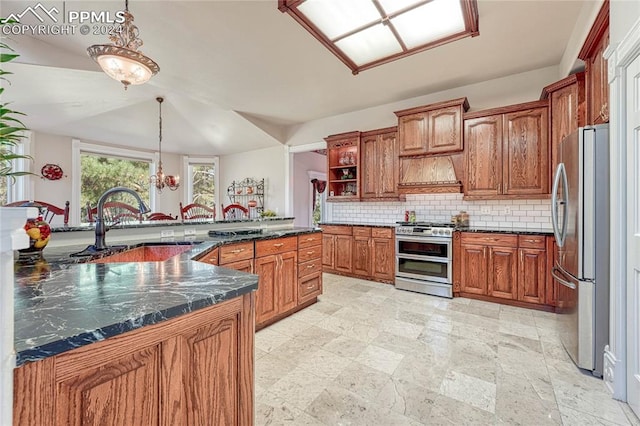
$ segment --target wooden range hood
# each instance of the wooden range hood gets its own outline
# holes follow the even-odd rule
[[[432,156],[400,157],[400,175],[398,188],[400,194],[441,193],[458,193],[462,192],[462,187],[461,180],[456,172],[456,167],[461,172],[462,160],[462,155],[458,154],[452,155]]]

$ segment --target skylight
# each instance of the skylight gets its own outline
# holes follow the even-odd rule
[[[353,74],[425,50],[466,37],[478,35],[478,17],[476,0],[279,0],[279,9],[283,12],[287,12],[352,70]]]

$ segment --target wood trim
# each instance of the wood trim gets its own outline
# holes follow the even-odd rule
[[[398,117],[434,110],[456,106],[462,106],[464,112],[468,111],[470,107],[468,100],[465,96],[461,98],[458,98],[422,106],[414,107],[407,109],[396,111],[393,113]]]
[[[480,111],[475,111],[468,113],[464,113],[464,120],[484,117],[486,116],[502,114],[544,107],[548,107],[548,100],[544,99],[546,100],[541,100],[506,106],[493,108]]]
[[[351,131],[349,132],[331,135],[325,138],[324,138],[327,143],[332,142],[336,140],[340,140],[341,141],[345,139],[352,138],[360,138],[361,131]]]
[[[490,302],[507,305],[538,310],[543,311],[550,312],[554,312],[554,308],[551,306],[542,304],[538,304],[509,299],[498,298],[490,296],[464,292],[460,292],[454,295],[456,296],[465,297]]]
[[[511,200],[520,199],[550,199],[550,194],[516,194],[514,195],[464,195],[462,199],[467,201],[482,200],[504,200],[513,199]]]
[[[360,135],[362,137],[376,136],[381,134],[392,133],[397,132],[398,128],[397,126],[393,126],[391,127],[383,128],[361,132]]]
[[[254,363],[255,315],[255,292],[251,292],[243,295],[242,301],[243,309],[239,314],[239,322],[238,326],[239,338],[239,350],[238,357],[241,361],[239,366],[240,370],[238,373],[241,380],[239,382],[239,423],[242,425],[250,425],[254,424],[254,378],[255,374],[254,369]],[[245,354],[252,354],[250,357]]]
[[[563,79],[553,83],[543,88],[540,96],[540,100],[544,100],[548,99],[551,93],[576,83],[580,83],[584,85],[585,77],[585,72],[577,72],[579,73],[572,74],[567,77]]]
[[[256,332],[268,326],[305,308],[312,305],[318,301],[316,296],[315,298],[309,300],[303,303],[298,305],[294,308],[285,312],[279,314],[273,317],[268,319],[261,323],[255,325],[255,330]],[[250,425],[254,423],[253,422],[246,424]]]
[[[604,1],[587,37],[578,55],[578,59],[585,60],[591,56],[592,56],[593,52],[598,46],[602,38],[609,29],[609,11],[610,7],[609,0],[604,0]]]
[[[439,193],[462,193],[462,184],[460,183],[452,184],[454,183],[448,183],[446,184],[402,184],[398,186],[399,194],[416,194]]]

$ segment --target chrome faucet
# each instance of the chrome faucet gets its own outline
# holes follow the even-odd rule
[[[103,251],[108,249],[105,239],[106,232],[110,229],[104,224],[104,205],[107,197],[116,193],[123,192],[133,195],[137,200],[139,204],[139,210],[141,214],[150,212],[150,208],[143,201],[138,193],[131,189],[124,187],[114,187],[104,192],[99,198],[96,210],[97,210],[97,216],[95,224],[95,241],[94,246],[92,249],[96,251]]]

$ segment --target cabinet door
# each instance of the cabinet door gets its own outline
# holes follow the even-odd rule
[[[240,271],[249,273],[253,273],[254,269],[253,264],[253,259],[249,260],[244,260],[228,263],[221,266],[223,267]]]
[[[589,116],[590,124],[601,124],[609,121],[609,110],[608,106],[609,90],[607,64],[604,58],[603,53],[608,44],[609,37],[607,31],[607,35],[603,37],[593,55],[587,59],[585,71],[588,88]]]
[[[430,154],[459,151],[463,151],[463,144],[461,120],[461,108],[458,106],[451,107],[430,111],[428,115],[428,125],[429,129],[427,141],[427,152]]]
[[[327,271],[331,271],[335,269],[334,258],[335,260],[335,247],[336,235],[326,234],[323,233],[322,238],[322,262],[323,270]]]
[[[395,276],[395,253],[394,240],[386,238],[372,238],[371,251],[371,255],[372,263],[371,272],[374,279],[386,281],[393,281]]]
[[[278,260],[279,264],[278,269],[278,274],[276,284],[276,291],[275,291],[278,302],[278,313],[282,313],[287,311],[296,307],[298,302],[298,293],[297,252],[289,252],[278,255]]]
[[[495,116],[482,117],[465,121],[466,161],[467,169],[464,191],[466,195],[493,196],[501,193],[502,177],[502,115],[493,115]]]
[[[344,235],[336,235],[335,238],[335,256],[334,260],[335,264],[335,270],[341,272],[348,273],[352,273],[352,237]]]
[[[397,136],[396,131],[379,135],[377,143],[376,155],[377,161],[376,160],[377,167],[373,173],[377,174],[378,188],[377,193],[379,197],[396,197],[398,193],[399,165],[397,143]]]
[[[361,150],[362,154],[361,161],[361,182],[362,198],[373,198],[377,197],[377,184],[380,174],[380,170],[377,166],[377,157],[376,152],[378,139],[376,135],[363,137],[361,141]]]
[[[371,260],[370,237],[364,236],[365,237],[353,236],[353,268],[352,270],[354,274],[369,277],[371,274]]]
[[[80,369],[70,378],[58,383],[55,423],[63,425],[90,425],[113,424],[117,424],[125,419],[128,424],[147,425],[161,425],[159,396],[161,383],[160,371],[161,355],[160,345],[155,345],[115,359],[111,362],[90,368]]]
[[[545,304],[546,275],[547,271],[546,260],[546,250],[526,248],[519,248],[518,289],[518,300],[526,302],[541,304]]]
[[[255,259],[255,270],[257,275],[259,275],[259,285],[256,294],[256,324],[260,324],[268,320],[277,315],[278,309],[278,304],[276,288],[278,284],[278,255],[271,255]]]
[[[419,155],[427,153],[426,139],[428,131],[428,126],[427,113],[418,113],[399,117],[398,122],[399,150],[399,155]]]
[[[503,188],[502,193],[506,195],[520,195],[543,194],[549,194],[548,134],[548,108],[536,108],[534,109],[504,114],[503,135]]]
[[[578,81],[552,93],[550,97],[551,123],[550,121],[551,131],[551,141],[550,145],[551,153],[551,175],[552,177],[559,160],[559,146],[561,141],[569,134],[578,129],[578,110],[579,102],[578,97],[579,93],[578,86]]]
[[[517,253],[518,249],[515,247],[488,247],[489,254],[487,279],[488,285],[488,295],[500,298],[513,300],[517,300],[517,266]]]
[[[304,277],[299,279],[298,296],[298,304],[301,304],[312,299],[323,293],[322,292],[322,274],[318,272]]]
[[[462,244],[461,249],[462,259],[460,283],[461,288],[461,292],[485,295],[487,294],[487,258],[486,260],[487,247],[482,245]]]

